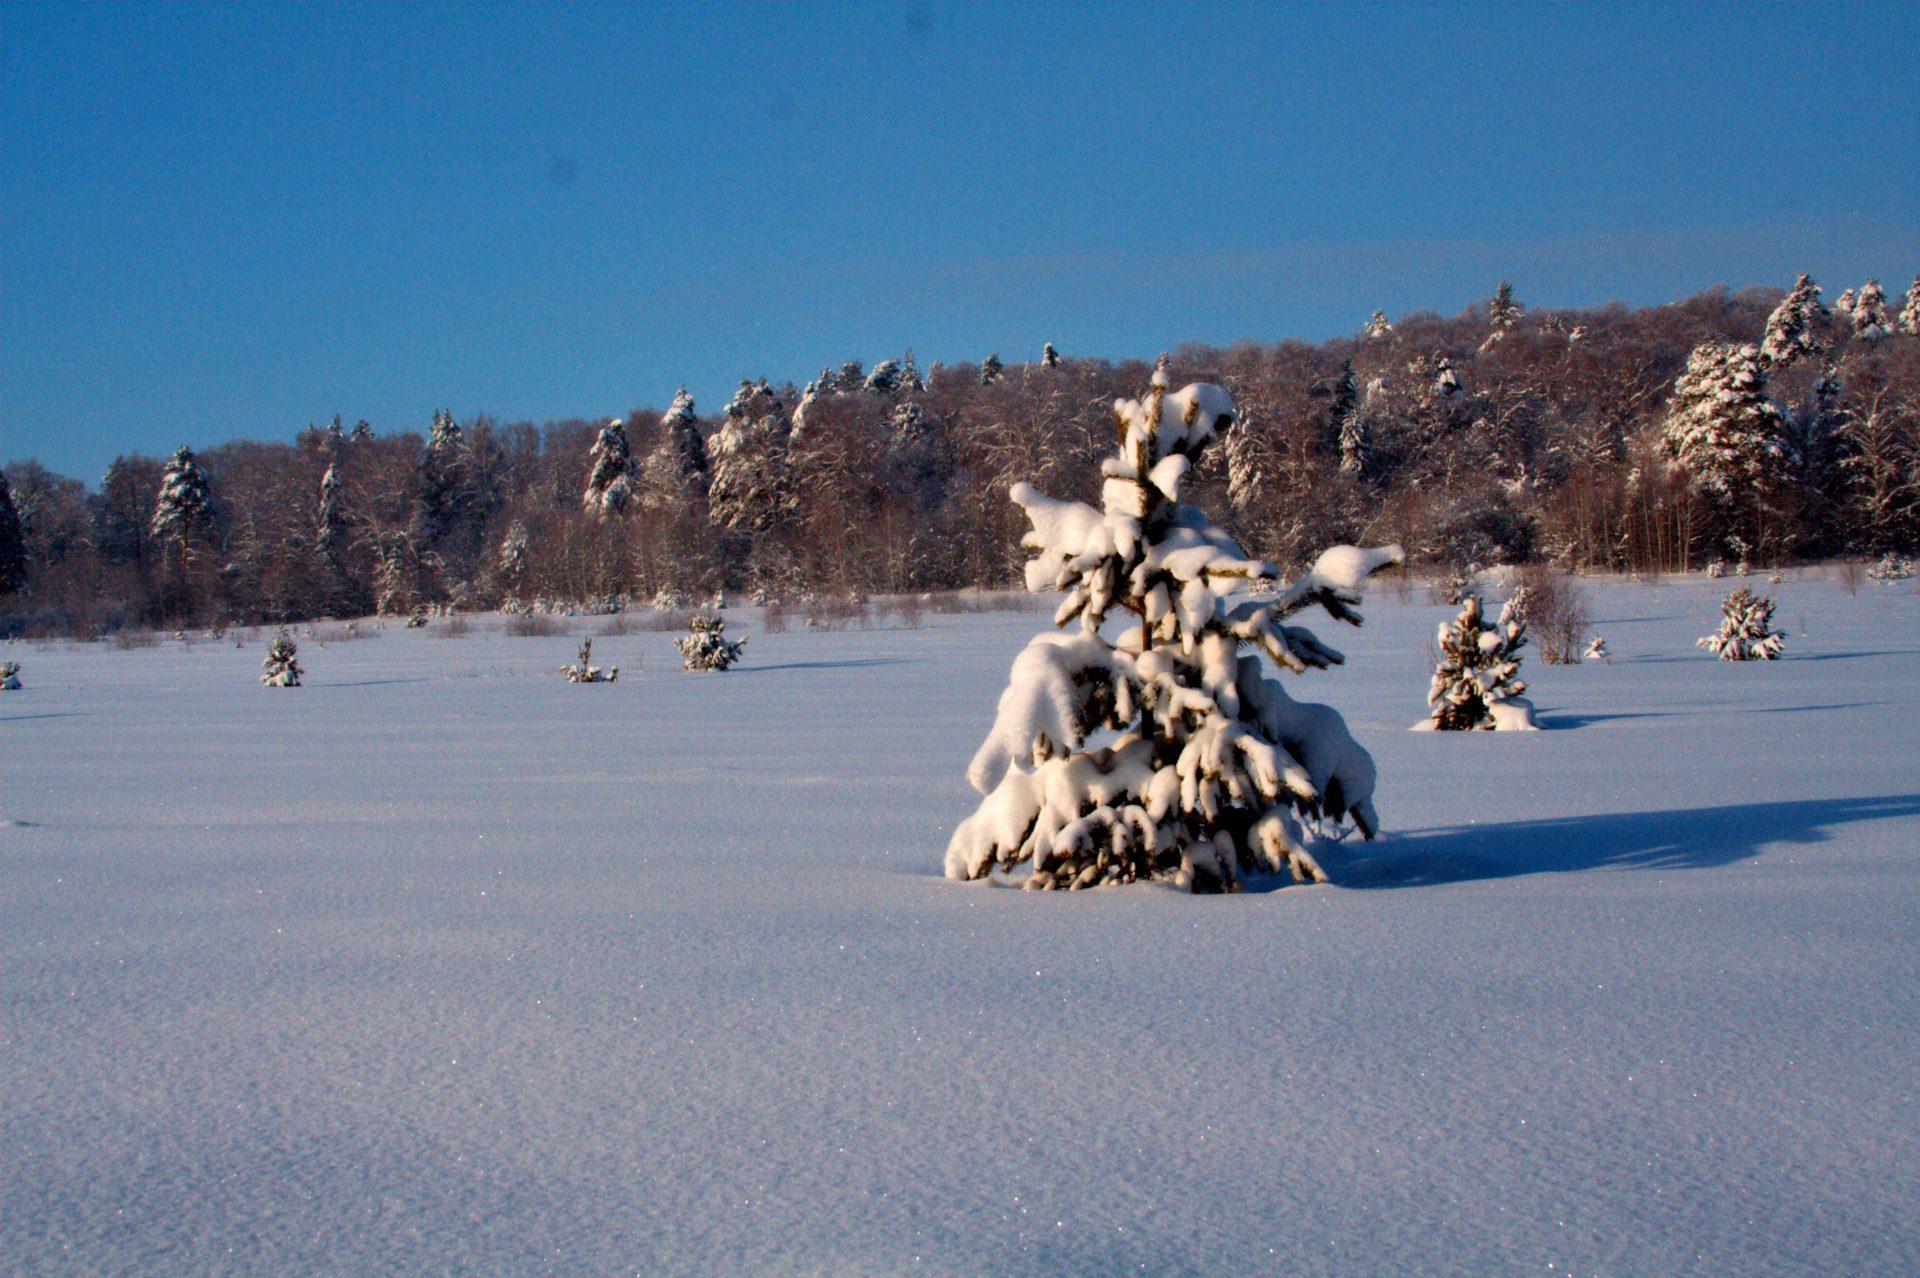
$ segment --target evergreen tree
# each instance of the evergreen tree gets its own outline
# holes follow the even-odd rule
[[[212,511],[209,489],[190,447],[181,446],[164,469],[149,532],[157,542],[176,547],[183,570],[186,565],[193,540],[204,533],[211,523]]]
[[[1078,623],[1078,633],[1042,633],[1017,657],[992,730],[970,765],[969,780],[986,798],[952,836],[945,862],[949,877],[972,880],[1029,862],[1028,888],[1078,888],[1157,877],[1194,890],[1231,890],[1244,873],[1290,871],[1299,881],[1325,878],[1305,843],[1301,818],[1336,823],[1348,817],[1370,838],[1379,825],[1371,800],[1374,766],[1332,708],[1297,703],[1263,670],[1260,651],[1293,672],[1337,664],[1341,656],[1285,618],[1315,604],[1356,625],[1360,584],[1369,573],[1400,558],[1398,546],[1368,552],[1342,546],[1324,553],[1311,572],[1267,598],[1239,594],[1251,582],[1278,579],[1277,567],[1251,558],[1211,518],[1181,501],[1184,481],[1210,444],[1234,424],[1234,401],[1219,385],[1195,384],[1171,393],[1163,371],[1142,400],[1118,400],[1119,453],[1104,464],[1103,509],[1049,498],[1022,482],[1010,491],[1032,524],[1026,582],[1032,592],[1066,591],[1055,625]],[[1102,626],[1115,611],[1140,621],[1109,634]],[[1105,729],[1119,735],[1097,748],[1088,739]]]
[[[495,564],[495,579],[505,602],[510,605],[524,603],[523,595],[528,569],[527,558],[530,545],[529,531],[524,521],[516,520],[508,529],[498,549]]]
[[[682,385],[661,421],[661,439],[645,465],[649,505],[672,507],[683,503],[691,496],[704,494],[707,488],[710,464],[707,446],[700,432],[693,399]]]
[[[1393,326],[1383,311],[1376,309],[1363,327],[1362,334],[1367,340],[1377,340],[1385,338],[1393,332]]]
[[[329,464],[321,479],[314,546],[317,557],[326,565],[336,567],[340,564],[342,551],[342,538],[338,505],[342,484],[336,465]]]
[[[374,437],[369,423],[365,419],[358,420],[348,436],[349,442],[356,443],[361,443],[369,441]]]
[[[1910,335],[1920,336],[1920,276],[1916,276],[1905,295],[1904,304],[1899,317],[1899,327],[1901,331]]]
[[[1850,288],[1844,291],[1837,300],[1833,308],[1833,314],[1837,317],[1850,320],[1856,303],[1856,291]]]
[[[1709,500],[1720,523],[1720,534],[1732,554],[1760,544],[1763,519],[1771,510],[1786,478],[1785,420],[1780,408],[1769,398],[1755,347],[1711,342],[1695,348],[1675,387],[1664,429],[1663,443],[1670,457],[1685,471],[1692,486]]]
[[[1521,306],[1514,300],[1512,287],[1509,282],[1501,281],[1498,286],[1495,295],[1487,302],[1487,313],[1489,333],[1481,349],[1486,350],[1499,342],[1517,326],[1522,312]]]
[[[437,410],[417,473],[417,501],[414,534],[420,545],[430,549],[453,534],[470,504],[464,435],[448,409]]]
[[[767,531],[792,511],[794,502],[788,468],[790,429],[779,401],[763,379],[758,385],[744,380],[727,408],[724,422],[711,440],[711,474],[709,500],[714,521],[722,527],[749,534]]]
[[[5,473],[0,470],[0,598],[25,588],[27,572],[25,545],[22,528]]]
[[[21,691],[23,686],[19,677],[21,667],[19,663],[12,661],[0,661],[0,691]]]
[[[991,385],[1000,381],[1003,374],[1003,365],[997,352],[993,352],[982,362],[979,378],[980,385]]]
[[[864,390],[879,395],[892,395],[899,389],[903,369],[898,361],[891,359],[884,359],[875,365],[864,381]]]
[[[1047,342],[1043,346],[1041,362],[1043,368],[1050,369],[1057,368],[1061,362],[1061,358],[1057,350],[1051,342]],[[1920,285],[1919,280],[1916,285]]]
[[[262,664],[261,683],[269,687],[300,687],[303,671],[296,658],[297,648],[291,636],[283,629],[276,636]]]
[[[1791,290],[1769,317],[1760,354],[1762,364],[1772,368],[1785,368],[1803,357],[1817,354],[1820,349],[1818,326],[1827,316],[1819,298],[1821,290],[1806,273],[1801,273]]]
[[[622,513],[634,496],[634,467],[623,421],[616,417],[600,430],[590,451],[590,471],[582,499],[583,507],[588,513],[604,517]]]
[[[1722,661],[1774,660],[1784,648],[1784,634],[1771,630],[1774,602],[1766,596],[1756,596],[1742,585],[1722,604],[1723,618],[1719,629],[1714,635],[1701,638],[1697,645],[1717,654]]]
[[[1435,400],[1444,401],[1460,393],[1462,386],[1452,361],[1444,352],[1435,352],[1427,364],[1426,369],[1430,396]]]
[[[683,669],[688,672],[705,671],[725,671],[740,660],[746,639],[733,640],[725,638],[725,618],[717,613],[696,614],[689,619],[690,635],[674,641],[683,657]]]
[[[1886,295],[1877,279],[1870,279],[1861,289],[1850,313],[1854,336],[1859,340],[1872,342],[1889,335],[1894,332],[1888,320]]]
[[[1527,642],[1524,598],[1518,593],[1503,606],[1497,623],[1491,629],[1483,623],[1481,599],[1470,593],[1463,598],[1460,615],[1439,629],[1437,640],[1441,655],[1430,683],[1428,702],[1432,713],[1419,727],[1429,730],[1525,730],[1535,728],[1531,704],[1523,696],[1527,686],[1517,678],[1521,661],[1520,652]]]
[[[346,436],[341,417],[337,414],[325,431],[327,451],[330,457],[337,457],[346,440]]]

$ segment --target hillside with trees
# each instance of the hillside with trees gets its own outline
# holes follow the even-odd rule
[[[730,402],[704,415],[683,390],[666,409],[537,425],[436,413],[426,434],[333,424],[303,429],[289,442],[235,441],[197,453],[117,457],[95,488],[26,459],[7,465],[0,491],[0,633],[95,635],[127,627],[273,623],[444,606],[607,610],[724,590],[757,600],[1000,586],[1019,579],[1024,518],[1007,489],[1023,479],[1063,498],[1097,501],[1100,457],[1112,449],[1112,404],[1152,376],[1151,357],[1114,362],[1047,346],[1031,358],[920,368],[909,353],[827,370],[804,386],[744,380]],[[1171,351],[1172,380],[1218,382],[1233,394],[1240,420],[1190,484],[1252,553],[1294,569],[1327,544],[1402,544],[1415,566],[1549,562],[1577,570],[1677,571],[1718,558],[1765,563],[1913,550],[1920,541],[1920,282],[1892,299],[1872,280],[1825,307],[1819,285],[1803,276],[1793,289],[1713,290],[1664,307],[1533,310],[1505,284],[1459,316],[1375,314],[1354,337]]]

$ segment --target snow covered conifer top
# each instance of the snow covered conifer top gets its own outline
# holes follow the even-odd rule
[[[1369,837],[1375,831],[1372,761],[1331,708],[1297,703],[1263,670],[1258,651],[1292,672],[1338,664],[1342,656],[1284,618],[1312,604],[1356,625],[1360,584],[1369,573],[1402,557],[1399,547],[1329,549],[1306,575],[1269,597],[1237,598],[1251,582],[1278,580],[1277,567],[1252,557],[1205,514],[1181,502],[1184,481],[1207,446],[1234,424],[1234,401],[1220,385],[1194,384],[1173,392],[1158,371],[1146,397],[1115,402],[1119,449],[1103,465],[1103,508],[1049,498],[1025,482],[1009,489],[1032,523],[1026,579],[1030,591],[1066,591],[1054,624],[1078,633],[1042,633],[1017,657],[993,727],[971,763],[969,781],[987,797],[949,842],[947,875],[970,879],[1031,861],[1026,887],[1066,888],[1158,878],[1192,889],[1231,890],[1244,872],[1289,870],[1300,881],[1325,877],[1306,847],[1299,818],[1337,823],[1348,818]],[[1118,734],[1108,745],[1089,746],[1089,736],[1106,728]]]

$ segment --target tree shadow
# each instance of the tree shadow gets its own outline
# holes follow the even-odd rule
[[[17,722],[38,719],[48,719],[72,717],[84,717],[85,712],[75,711],[66,712],[41,712],[25,714],[0,714],[0,723]]]
[[[737,675],[741,674],[784,671],[834,669],[896,665],[909,663],[907,658],[867,658],[863,659],[833,660],[786,663],[762,666],[738,666],[728,673]]]
[[[314,690],[367,687],[433,682],[432,679],[424,677],[374,679],[355,681],[333,681],[305,683],[303,687]]]
[[[1323,861],[1336,885],[1363,890],[1417,887],[1586,870],[1678,870],[1715,868],[1745,860],[1772,844],[1814,845],[1830,840],[1836,827],[1866,821],[1920,817],[1920,793],[1860,798],[1760,803],[1436,828],[1406,832],[1384,841],[1376,852],[1347,845],[1327,849]]]
[[[1538,716],[1539,726],[1544,729],[1578,728],[1605,721],[1671,717],[1685,713],[1681,711],[1652,711],[1581,714],[1580,713],[1555,712],[1541,712]]]

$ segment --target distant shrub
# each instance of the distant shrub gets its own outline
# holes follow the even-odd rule
[[[514,637],[539,638],[552,638],[566,633],[566,627],[560,619],[541,613],[527,613],[510,616],[504,624],[504,633]]]

